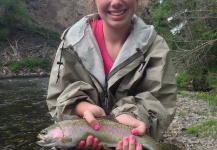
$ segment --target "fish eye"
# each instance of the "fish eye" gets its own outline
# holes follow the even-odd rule
[[[47,134],[47,131],[43,130],[43,132],[42,130],[40,134],[45,135]]]

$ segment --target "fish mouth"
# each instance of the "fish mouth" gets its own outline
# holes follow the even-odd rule
[[[41,146],[49,147],[53,145],[54,143],[46,137],[45,136],[44,134],[38,134],[37,139],[38,137],[38,141],[35,143]]]
[[[37,137],[39,141],[36,142],[37,144],[42,146],[47,143],[46,141],[46,137],[44,135],[40,134],[39,133]]]

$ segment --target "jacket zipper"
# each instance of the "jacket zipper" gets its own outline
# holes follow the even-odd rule
[[[109,73],[109,75],[105,77],[105,87],[103,88],[101,84],[96,77],[92,75],[84,66],[81,60],[77,55],[75,52],[73,47],[71,46],[66,50],[68,51],[73,54],[73,55],[79,62],[86,71],[94,78],[101,88],[104,94],[104,105],[107,110],[109,107],[108,92],[107,87],[108,89],[108,80],[121,69],[123,68],[141,56],[141,54],[143,55],[142,51],[138,48],[136,53],[122,63],[111,71],[111,73]],[[97,91],[100,96],[100,93],[97,89]]]
[[[132,62],[136,59],[140,57],[142,53],[142,55],[143,55],[142,51],[138,48],[136,53],[130,57],[126,60],[111,71],[108,76],[105,77],[105,87],[104,91],[105,97],[105,105],[107,109],[109,104],[108,101],[108,80],[120,70]]]
[[[140,49],[139,48],[135,49],[138,51],[126,60],[111,71],[108,76],[108,80],[115,74],[120,70],[125,67],[136,59],[140,57],[142,55],[144,55]]]
[[[104,99],[105,106],[106,108],[110,107],[108,105],[108,90],[107,92],[108,84],[108,78],[109,77],[105,76],[105,84],[104,93],[104,97],[105,101]]]

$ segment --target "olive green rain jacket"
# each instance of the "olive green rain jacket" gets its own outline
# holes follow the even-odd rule
[[[129,114],[142,121],[147,125],[149,134],[156,140],[160,140],[163,134],[173,119],[175,111],[176,101],[176,85],[174,69],[172,63],[168,46],[163,38],[157,34],[153,27],[145,24],[142,20],[134,16],[137,21],[134,27],[119,53],[107,78],[105,76],[103,62],[98,45],[88,21],[92,16],[86,16],[64,32],[62,36],[62,41],[57,51],[51,72],[48,90],[47,103],[51,116],[57,121],[63,120],[63,115],[76,115],[73,109],[77,102],[85,100],[91,103],[102,107],[108,115],[117,116],[121,114]]]

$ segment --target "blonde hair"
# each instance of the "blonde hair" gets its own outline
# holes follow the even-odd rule
[[[96,14],[97,12],[96,13],[97,8],[95,4],[94,0],[88,0],[89,1],[84,4],[85,11],[85,15],[92,14]],[[87,0],[84,0],[84,2],[87,1]]]

